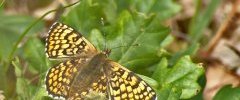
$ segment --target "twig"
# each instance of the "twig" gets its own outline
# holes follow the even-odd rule
[[[232,9],[229,15],[224,22],[220,27],[218,31],[217,30],[216,34],[209,43],[208,46],[208,48],[207,53],[210,54],[213,50],[223,35],[225,33],[226,33],[227,30],[231,24],[232,20],[236,14],[237,12],[237,7],[239,3],[238,4],[238,0],[235,0],[235,2],[233,6],[232,5]]]

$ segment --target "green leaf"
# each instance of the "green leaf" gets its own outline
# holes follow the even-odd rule
[[[169,44],[173,42],[174,38],[172,35],[168,35],[161,43],[160,46],[163,48],[169,45]]]
[[[91,30],[95,28],[99,28],[104,25],[101,24],[101,18],[102,18],[106,19],[103,10],[104,9],[103,5],[100,5],[102,1],[103,2],[107,2],[107,0],[82,0],[80,4],[70,11],[67,16],[62,18],[62,20],[76,29],[80,32],[81,32],[87,36],[88,36]],[[113,9],[114,9],[114,7],[110,8]],[[83,13],[86,12],[87,10],[87,13]]]
[[[127,10],[132,13],[135,13],[135,15],[140,16],[142,15],[147,18],[148,17],[159,14],[158,18],[162,16],[164,16],[164,18],[160,18],[160,20],[164,20],[164,19],[172,17],[175,14],[180,11],[180,6],[171,0],[160,0],[162,1],[156,0],[148,0],[146,1],[132,0],[116,1],[110,0],[82,0],[80,4],[73,9],[64,17],[61,19],[65,22],[69,24],[87,36],[89,31],[94,28],[102,28],[103,24],[102,26],[101,20],[103,17],[106,26],[110,24],[112,24],[116,23],[116,20],[119,15],[120,14],[124,11]],[[89,12],[83,14],[83,12],[87,12],[85,11]]]
[[[101,30],[95,29],[93,29],[90,33],[89,40],[90,40],[93,45],[94,43],[94,45],[97,49],[102,50],[105,48],[103,46],[105,45],[102,43],[105,43],[104,37],[100,31]]]
[[[203,74],[204,70],[202,66],[201,65],[192,63],[192,62],[189,57],[190,56],[184,56],[186,57],[182,57],[173,67],[169,68],[167,66],[167,61],[164,57],[157,67],[152,77],[154,79],[160,84],[160,91],[167,88],[165,86],[169,87],[170,85],[172,88],[176,88],[177,90],[181,90],[181,94],[182,93],[180,98],[183,99],[187,99],[195,95],[199,92],[201,88],[197,82],[198,77],[199,77]]]
[[[157,88],[159,84],[158,83],[158,82],[153,79],[143,75],[137,74],[140,78],[141,76],[141,80],[142,79],[148,83],[151,87],[156,88]]]
[[[178,4],[173,1],[175,0],[155,0],[155,2],[151,10],[152,12],[156,12],[157,14],[157,18],[158,16],[161,20],[165,20],[168,19],[177,13],[181,10],[181,6]]]
[[[12,49],[14,44],[21,34],[19,34],[25,30],[28,26],[28,25],[35,19],[28,16],[19,16],[13,15],[9,16],[9,15],[0,14],[0,19],[1,23],[0,24],[0,40],[3,42],[0,42],[0,48],[4,48],[5,49],[0,49],[0,60],[3,61],[8,62],[8,57]],[[38,24],[37,26],[32,29],[31,29],[30,33],[33,33],[39,31],[40,28],[41,30],[42,24]]]
[[[167,85],[166,85],[159,90],[158,88],[157,93],[158,100],[179,100],[180,97],[182,93],[182,90],[178,88],[173,86],[171,84]]]
[[[12,63],[13,67],[14,65],[16,77],[21,77],[23,73],[21,67],[20,69],[21,64],[20,63],[19,58],[15,58],[14,62],[13,60]]]
[[[159,60],[159,56],[157,56],[157,53],[160,48],[160,44],[168,34],[170,31],[169,29],[164,27],[160,24],[153,21],[151,23],[147,24],[144,23],[145,20],[137,20],[136,22],[129,12],[125,11],[119,15],[119,18],[117,22],[118,22],[115,31],[117,35],[115,36],[107,36],[112,38],[108,38],[108,44],[110,44],[110,48],[116,46],[125,46],[138,44],[141,46],[134,47],[136,46],[131,46],[123,48],[117,49],[112,50],[112,52],[110,56],[110,58],[126,66],[130,66],[127,68],[134,69],[135,66],[136,67],[141,68],[139,67],[149,66],[154,63],[155,63]],[[138,23],[140,22],[145,26],[140,26]]]
[[[163,20],[167,19],[171,17],[181,10],[181,9],[180,5],[179,5],[172,0],[120,0],[122,1],[117,1],[117,11],[121,12],[121,10],[126,10],[124,9],[128,8],[130,12],[134,12],[140,15],[144,15],[145,17],[149,17],[149,15],[155,14],[159,18],[162,20]]]
[[[30,67],[28,68],[32,68],[32,71],[34,71],[38,73],[42,73],[48,69],[50,67],[47,64],[47,60],[45,59],[47,59],[45,55],[44,46],[40,40],[35,37],[30,37],[26,42],[24,46],[23,47],[23,57],[27,60],[30,65],[29,65]]]
[[[65,23],[68,23],[84,34],[90,41],[92,43],[98,48],[103,49],[103,43],[98,43],[104,40],[104,34],[106,34],[107,48],[113,48],[121,46],[127,46],[117,49],[113,49],[110,58],[114,60],[119,62],[132,70],[143,68],[150,66],[159,61],[158,51],[161,46],[161,42],[167,37],[170,32],[169,28],[165,27],[159,23],[162,20],[152,14],[145,13],[146,16],[142,16],[137,13],[128,9],[133,6],[128,4],[130,2],[119,2],[108,0],[83,0],[76,8],[72,9],[69,14],[65,17],[63,19]],[[109,19],[108,12],[114,12],[117,8],[117,14],[113,14],[114,19]],[[101,19],[102,17],[105,24],[101,26]],[[107,9],[113,11],[104,11],[111,6],[113,9]],[[140,46],[132,46],[130,45],[140,44]],[[88,11],[88,13],[82,14],[83,11]],[[148,6],[153,7],[153,5],[145,5]],[[140,4],[145,4],[144,2]],[[149,13],[151,10],[149,8]],[[137,2],[140,3],[140,1]]]
[[[214,97],[213,100],[240,100],[240,93],[239,95],[240,91],[240,88],[238,87],[234,88],[230,85],[225,85],[227,86],[222,87],[217,93]]]
[[[158,65],[157,65],[153,74],[152,73],[152,78],[156,80],[156,82],[157,80],[159,84],[164,84],[164,79],[162,79],[166,76],[164,75],[167,75],[168,69],[167,71],[168,62],[166,58],[162,58],[162,59]]]
[[[30,93],[28,89],[29,89],[29,88],[27,84],[27,80],[25,78],[21,77],[19,77],[18,79],[17,77],[16,88],[16,92],[19,96],[17,97],[20,99],[26,99],[30,98],[30,94],[28,93]]]
[[[28,93],[30,92],[26,92],[28,87],[27,86],[27,81],[24,77],[23,79],[23,75],[24,71],[23,73],[23,68],[21,64],[20,63],[18,58],[16,58],[14,62],[13,60],[12,63],[15,69],[16,79],[17,77],[16,84],[16,92],[18,95],[22,95],[17,98],[20,99],[26,99],[30,96],[29,95]]]
[[[203,100],[204,98],[204,89],[201,89],[201,91],[199,91],[199,93],[193,97],[189,99],[186,100]],[[198,80],[199,85],[204,88],[206,85],[206,79],[205,74],[202,74]]]
[[[32,100],[53,100],[48,97],[47,99],[47,97],[48,95],[45,88],[41,87],[39,88],[38,89],[36,93],[35,91],[35,94],[32,98]]]
[[[199,43],[195,43],[193,44],[182,50],[181,50],[178,52],[174,54],[173,55],[170,60],[169,63],[171,64],[175,64],[176,61],[180,59],[178,58],[180,58],[185,55],[195,55],[197,52],[199,48],[200,44]]]
[[[14,58],[16,59],[13,62],[12,60],[12,65],[13,65],[15,69],[16,79],[16,88],[15,92],[17,96],[18,99],[24,99],[28,100],[33,97],[34,94],[35,96],[34,98],[38,98],[39,97],[35,97],[38,96],[41,92],[35,92],[38,90],[42,90],[41,86],[39,85],[41,84],[30,84],[32,81],[25,77],[26,70],[25,68],[20,62],[18,58]],[[41,96],[43,96],[43,95],[46,91],[43,92]],[[39,93],[39,94],[35,94],[38,93]],[[11,88],[10,86],[9,88]]]

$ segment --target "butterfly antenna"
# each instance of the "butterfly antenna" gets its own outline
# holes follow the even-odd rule
[[[115,47],[111,48],[111,50],[119,48],[126,47],[136,46],[140,46],[140,44],[134,44],[132,45],[120,46]]]
[[[104,49],[102,50],[106,50],[106,35],[104,31],[103,30],[104,39],[104,43],[103,46],[104,44]],[[101,23],[104,27],[105,25],[104,20],[105,19],[101,18]]]

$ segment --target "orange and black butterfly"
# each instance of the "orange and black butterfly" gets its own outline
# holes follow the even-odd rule
[[[107,58],[109,51],[98,52],[96,48],[78,32],[72,28],[64,24],[56,22],[51,27],[49,31],[48,36],[46,40],[46,54],[48,58],[58,60],[64,59],[62,63],[50,68],[47,73],[45,81],[47,91],[49,95],[55,99],[81,100],[87,98],[94,93],[101,94],[105,99],[110,100],[157,100],[156,94],[152,88],[145,82],[139,77],[132,72],[125,68],[119,64]]]

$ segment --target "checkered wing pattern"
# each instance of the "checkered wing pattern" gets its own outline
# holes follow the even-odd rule
[[[65,98],[67,97],[69,93],[69,89],[71,84],[74,79],[74,78],[79,70],[80,70],[80,66],[85,66],[86,62],[86,59],[82,59],[84,58],[80,59],[71,60],[61,63],[60,64],[49,69],[45,79],[45,83],[48,94],[52,97],[56,99]]]
[[[47,56],[52,59],[65,58],[73,57],[90,55],[98,53],[95,47],[79,33],[72,28],[64,24],[56,22],[51,27],[48,33],[48,36],[46,40],[46,49],[45,51]]]
[[[77,82],[79,83],[78,85],[73,83],[73,84],[70,89],[69,94],[68,100],[87,100],[85,99],[90,100],[99,100],[99,98],[95,99],[92,99],[97,97],[106,98],[104,99],[108,98],[107,95],[108,94],[107,87],[107,81],[106,76],[102,74],[100,77],[96,76],[98,78],[96,79],[91,79],[93,80],[91,84],[82,84],[84,85],[80,84],[85,82]],[[76,80],[79,81],[85,81],[84,79],[82,80]],[[101,100],[103,100],[102,98]]]
[[[110,80],[109,81],[109,90],[111,95],[111,99],[114,100],[156,100],[156,95],[153,89],[144,81],[139,77],[132,72],[115,62],[111,61],[109,63],[110,65],[108,66],[112,66],[106,71],[111,75],[108,75]]]

